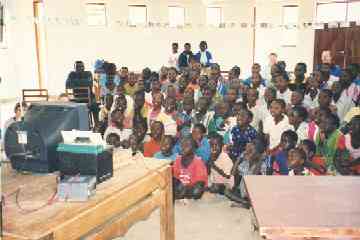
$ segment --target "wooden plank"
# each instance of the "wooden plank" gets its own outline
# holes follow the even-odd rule
[[[172,172],[171,167],[168,167],[167,171],[166,169],[166,174],[165,185],[161,193],[161,198],[160,219],[160,236],[161,240],[175,240],[174,213],[173,199],[172,184]]]
[[[357,190],[360,189],[360,178],[356,177],[296,177],[274,176],[246,176],[245,182],[259,225],[259,231],[262,236],[307,237],[314,237],[333,238],[337,236],[352,238],[360,238],[360,195]]]
[[[146,219],[160,204],[160,193],[154,193],[148,198],[137,204],[136,206],[120,216],[116,221],[111,222],[107,224],[98,232],[85,238],[87,240],[96,240],[111,239],[125,235],[129,228],[135,223],[140,220]]]

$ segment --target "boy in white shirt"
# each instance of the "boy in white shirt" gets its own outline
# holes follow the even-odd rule
[[[288,86],[289,82],[289,79],[286,72],[280,74],[275,77],[275,86],[277,90],[277,98],[279,99],[283,99],[287,105],[291,103],[291,95],[292,93]]]
[[[306,121],[308,117],[308,114],[307,109],[301,106],[294,106],[290,111],[288,115],[289,122],[292,126],[294,131],[297,133],[298,137],[298,142],[308,139],[308,124]]]
[[[169,57],[168,62],[168,66],[171,67],[176,67],[174,68],[178,69],[178,57],[179,59],[178,47],[179,47],[177,42],[173,42],[175,43],[172,43],[172,52]]]
[[[247,106],[249,110],[253,113],[253,121],[251,122],[251,126],[253,126],[258,132],[259,130],[259,124],[263,124],[259,122],[261,122],[267,117],[263,116],[266,115],[266,111],[264,111],[264,106],[261,106],[259,98],[259,94],[258,90],[251,88],[247,90]]]
[[[293,128],[290,125],[287,117],[284,113],[286,108],[286,104],[284,100],[282,99],[276,99],[274,100],[273,100],[270,106],[270,113],[272,114],[265,119],[263,133],[266,134],[269,144],[269,146],[270,150],[275,148],[279,145],[281,138],[282,133]]]

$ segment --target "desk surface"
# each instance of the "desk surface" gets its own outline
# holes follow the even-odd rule
[[[245,181],[246,187],[253,206],[254,213],[262,236],[314,237],[332,237],[336,236],[353,237],[360,237],[360,177],[298,177],[276,176],[246,176]]]
[[[113,201],[112,196],[126,188],[130,185],[140,181],[146,176],[152,176],[154,181],[163,182],[159,173],[162,169],[167,168],[168,162],[164,161],[147,160],[143,162],[126,166],[114,171],[114,177],[107,181],[102,183],[97,187],[96,194],[88,202],[79,203],[61,202],[57,201],[34,212],[21,212],[20,207],[26,210],[30,210],[38,208],[44,205],[54,195],[56,187],[56,175],[52,175],[40,176],[15,174],[13,170],[4,175],[2,179],[3,183],[3,193],[5,197],[4,218],[4,230],[5,236],[28,239],[40,239],[52,233],[57,229],[80,216],[88,215],[89,209],[100,207],[107,201]],[[12,194],[20,188],[21,189],[18,195],[18,205],[16,202],[16,194]],[[125,205],[129,203],[123,202],[118,205]],[[110,211],[107,207],[104,211]],[[135,198],[130,196],[124,196],[126,197]],[[156,188],[151,186],[147,188]],[[128,202],[136,200],[133,199]],[[103,215],[108,214],[104,212]]]

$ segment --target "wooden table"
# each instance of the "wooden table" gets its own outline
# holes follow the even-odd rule
[[[247,176],[245,179],[246,188],[252,203],[254,213],[261,236],[271,239],[290,239],[297,238],[304,239],[308,238],[323,239],[360,239],[360,177],[322,177],[318,176],[314,177],[262,176]]]
[[[60,240],[84,239],[111,239],[125,234],[132,224],[149,216],[152,211],[160,206],[160,221],[161,225],[160,234],[162,240],[174,240],[174,217],[172,187],[172,174],[170,165],[165,161],[149,159],[143,162],[126,166],[115,170],[113,178],[97,186],[96,194],[88,202],[76,203],[54,201],[53,203],[46,204],[54,193],[56,188],[56,175],[44,176],[24,175],[16,174],[12,171],[3,177],[3,192],[5,196],[4,222],[4,240],[22,239],[43,240],[54,239]],[[18,197],[18,205],[16,201],[15,192],[20,186],[21,191]],[[33,212],[26,211],[41,208]],[[25,212],[19,209],[24,208]]]

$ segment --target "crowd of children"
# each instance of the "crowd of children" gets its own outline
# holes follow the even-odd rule
[[[99,71],[99,79],[108,79],[101,84],[103,101],[99,130],[108,142],[119,148],[130,148],[130,140],[136,143],[137,147],[132,147],[133,154],[140,153],[145,156],[173,161],[174,193],[176,199],[187,198],[199,199],[204,192],[223,194],[245,206],[249,206],[242,176],[249,175],[360,175],[360,125],[359,96],[360,90],[359,65],[352,64],[342,71],[337,81],[331,82],[330,65],[324,64],[308,76],[306,64],[300,62],[295,66],[293,77],[286,71],[286,64],[282,62],[275,63],[271,69],[271,79],[264,79],[261,75],[261,65],[256,63],[252,67],[251,75],[244,80],[240,79],[240,68],[236,66],[231,69],[227,79],[221,75],[220,66],[215,63],[205,70],[197,61],[191,61],[189,66],[179,71],[174,67],[162,67],[159,73],[146,69],[140,74],[129,72],[124,66],[115,77],[109,77],[107,71]],[[117,135],[116,141],[109,139],[109,132],[112,136]],[[114,64],[112,64],[110,75],[114,72]],[[115,86],[113,92],[106,86]],[[119,79],[118,83],[111,79]]]
[[[271,68],[271,79],[265,79],[261,74],[261,66],[257,63],[253,64],[250,76],[244,80],[240,79],[241,69],[236,65],[230,70],[227,78],[223,77],[219,65],[215,63],[206,68],[191,57],[190,65],[179,70],[175,67],[162,67],[159,73],[146,68],[141,73],[129,72],[127,67],[123,67],[118,71],[115,64],[97,61],[94,80],[99,84],[102,106],[99,114],[100,118],[95,130],[101,132],[107,142],[133,156],[138,155],[173,161],[174,192],[175,199],[188,198],[199,199],[205,191],[225,195],[247,207],[248,202],[244,186],[243,175],[360,175],[360,110],[358,106],[360,101],[360,64],[351,64],[341,72],[336,81],[331,76],[332,65],[327,63],[322,64],[312,73],[307,76],[307,68],[305,63],[297,63],[292,75],[287,72],[285,62],[274,63]]]

